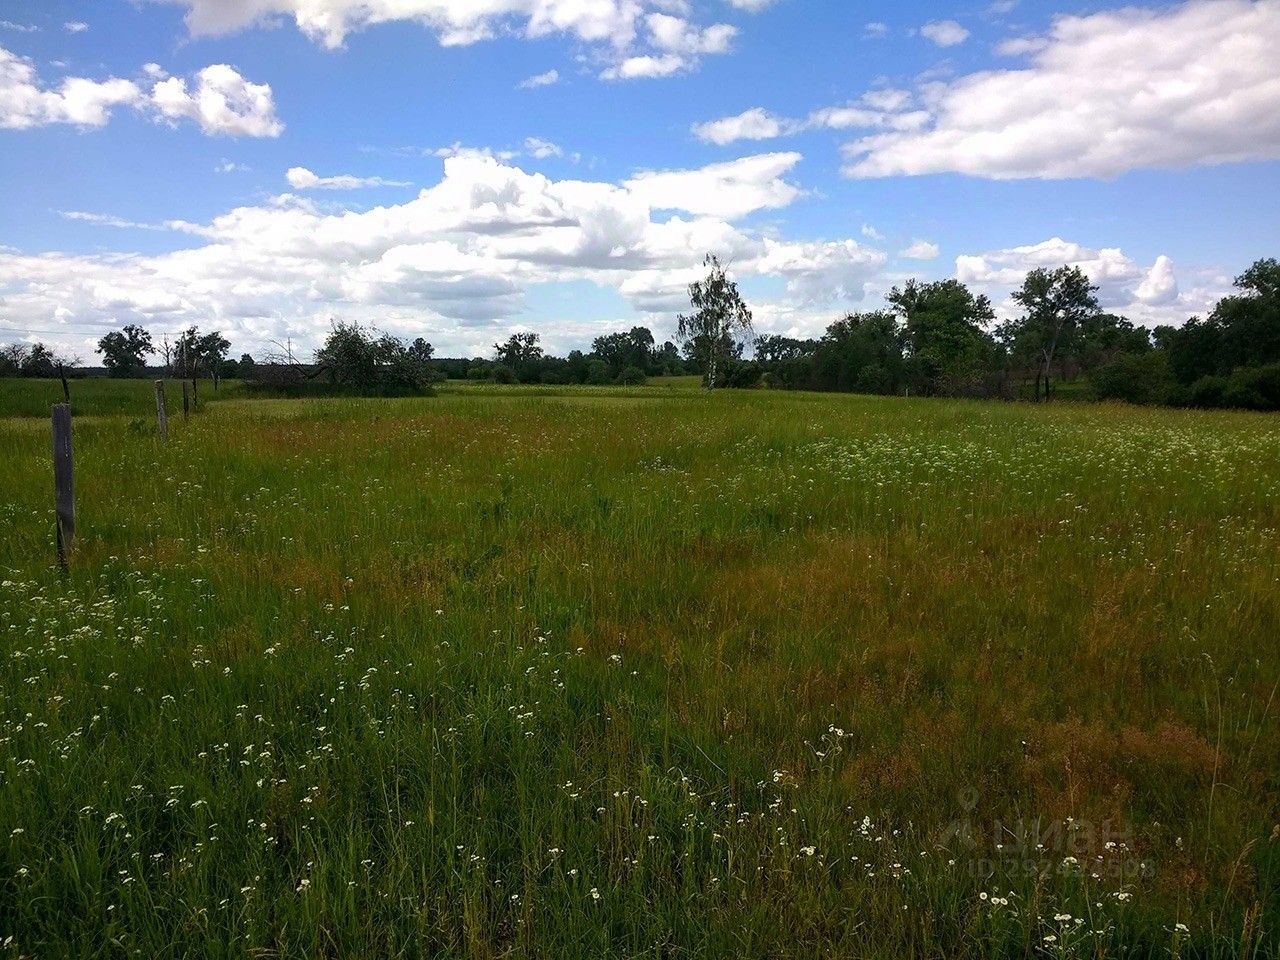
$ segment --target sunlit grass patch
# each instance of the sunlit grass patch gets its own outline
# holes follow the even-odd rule
[[[1280,604],[1280,428],[1264,416],[763,393],[706,394],[684,386],[521,389],[446,384],[433,399],[223,401],[172,427],[167,446],[129,414],[76,420],[79,543],[66,580],[53,571],[48,429],[32,418],[0,425],[0,940],[12,954],[566,957],[1271,956],[1277,945]]]

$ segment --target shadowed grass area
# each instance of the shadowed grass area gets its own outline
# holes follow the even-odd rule
[[[167,447],[126,415],[76,422],[79,542],[67,580],[54,572],[47,422],[0,420],[0,826],[0,938],[15,955],[606,957],[1266,957],[1277,951],[1280,625],[1280,423],[1258,415],[766,393],[716,393],[659,381],[637,390],[444,385],[434,399],[219,402],[172,428]]]

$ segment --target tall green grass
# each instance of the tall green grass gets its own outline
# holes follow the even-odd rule
[[[1280,423],[1257,415],[702,391],[681,384],[620,390],[443,386],[439,397],[403,400],[223,401],[172,427],[168,446],[138,416],[83,417],[76,426],[79,543],[66,579],[53,568],[49,426],[35,418],[0,420],[0,942],[13,956],[902,957],[1268,957],[1277,951],[1280,626]]]
[[[127,415],[154,419],[156,406],[154,380],[96,377],[68,380],[68,386],[73,412],[78,415]],[[34,417],[49,416],[51,405],[64,402],[63,386],[59,379],[19,378],[0,378],[0,417]],[[239,381],[222,381],[216,391],[211,381],[202,380],[197,383],[196,398],[201,403],[240,395],[244,389]],[[166,405],[170,416],[182,413],[182,382],[177,380],[166,380]]]

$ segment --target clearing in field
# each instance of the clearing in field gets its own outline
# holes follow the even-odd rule
[[[400,400],[217,401],[158,441],[147,383],[129,382],[99,416],[87,400],[75,419],[78,542],[65,579],[54,567],[48,408],[0,420],[0,938],[10,956],[658,957],[1269,957],[1279,946],[1280,424],[1261,415],[703,390],[684,385],[621,389],[446,387],[438,397]]]

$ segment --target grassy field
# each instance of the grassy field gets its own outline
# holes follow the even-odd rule
[[[684,383],[621,389],[444,386],[436,398],[371,401],[219,400],[157,442],[145,382],[116,416],[76,407],[78,544],[66,579],[53,568],[50,443],[47,419],[0,418],[0,956],[681,958],[1276,957],[1280,939],[1280,420],[1259,415],[724,391],[710,397]],[[0,415],[25,404],[3,384]]]
[[[126,415],[155,418],[154,380],[118,380],[102,377],[68,380],[74,413],[90,415]],[[52,404],[62,402],[64,398],[62,383],[56,379],[34,379],[0,378],[0,417],[47,417]],[[210,381],[199,381],[197,388],[197,401],[223,399],[239,395],[242,389],[239,381],[223,381],[216,392]],[[170,415],[182,414],[182,386],[179,380],[166,380],[166,405]]]

